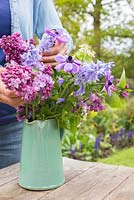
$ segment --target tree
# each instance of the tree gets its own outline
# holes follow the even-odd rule
[[[119,67],[115,70],[117,75],[120,68],[127,66],[126,68],[127,72],[127,76],[134,77],[129,69],[133,69],[134,57],[133,59],[134,50],[133,46],[134,42],[134,20],[133,12],[129,13],[129,18],[126,14],[122,14],[125,6],[125,9],[132,5],[132,0],[73,0],[55,0],[56,6],[60,14],[63,24],[67,30],[71,33],[73,38],[75,42],[76,49],[80,44],[84,43],[88,43],[93,49],[96,53],[97,60],[98,59],[111,61],[109,60],[115,60],[115,61]],[[128,48],[125,47],[128,46]]]

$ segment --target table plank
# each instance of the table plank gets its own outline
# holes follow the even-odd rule
[[[107,196],[104,200],[134,200],[134,175],[129,176],[124,182],[121,182],[123,183],[118,186],[120,187],[118,187],[113,191],[112,192],[112,193]]]
[[[12,166],[1,169],[0,170],[0,186],[1,186],[11,181],[16,179],[18,177],[19,171],[19,164],[14,164],[16,165],[12,165]]]
[[[122,168],[115,166],[99,164],[100,165],[98,165],[91,169],[89,169],[73,179],[60,188],[46,195],[39,200],[88,200],[90,199],[93,200],[103,200],[105,196],[115,188],[123,181],[127,178],[126,177],[134,173],[134,170],[123,168]],[[109,200],[113,200],[112,198]]]
[[[48,195],[47,194],[52,192],[52,190],[50,191],[29,191],[22,188],[17,184],[18,182],[18,175],[13,180],[13,172],[10,170],[15,168],[17,172],[17,168],[19,168],[19,165],[15,165],[2,170],[0,170],[0,178],[3,171],[6,171],[6,175],[4,179],[4,175],[3,175],[1,183],[4,185],[1,184],[0,189],[0,200],[22,200],[37,200],[44,196]],[[63,159],[64,164],[65,174],[66,183],[68,182],[78,175],[86,171],[87,169],[92,168],[98,164],[96,163],[94,163],[82,162],[66,158]],[[11,178],[9,175],[9,181],[7,182],[7,174],[8,176],[11,172]]]

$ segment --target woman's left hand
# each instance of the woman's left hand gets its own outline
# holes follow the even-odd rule
[[[57,63],[55,59],[55,56],[59,54],[63,54],[62,55],[66,54],[67,50],[66,44],[64,43],[60,43],[57,41],[54,47],[53,46],[49,52],[44,52],[42,53],[42,57],[41,61],[48,65],[55,66],[57,65]]]

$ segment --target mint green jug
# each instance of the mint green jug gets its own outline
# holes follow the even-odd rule
[[[25,122],[24,125],[23,129],[22,148],[21,161],[20,166],[20,170],[19,185],[23,187],[24,188],[31,190],[45,190],[52,189],[56,188],[60,186],[64,183],[64,177],[62,159],[61,148],[60,137],[60,133],[56,120],[50,119],[51,120],[41,121],[37,120],[30,123]]]

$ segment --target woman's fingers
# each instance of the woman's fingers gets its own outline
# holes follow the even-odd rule
[[[64,43],[55,43],[57,44],[53,47],[51,49],[49,52],[43,52],[42,54],[43,58],[45,56],[50,56],[59,54],[63,48],[66,48],[66,44]]]
[[[53,55],[45,56],[45,52],[42,57],[41,61],[52,66],[53,66],[57,65],[57,63],[55,59],[55,58],[57,54]],[[58,51],[58,54],[60,54],[64,55],[66,53],[67,49],[65,45],[61,47],[63,48],[60,49],[60,51]]]
[[[1,92],[0,94],[0,102],[3,103],[4,103],[16,108],[17,107],[23,104],[24,104],[24,100],[22,100],[22,99],[18,97],[14,98],[11,98],[2,94]]]

